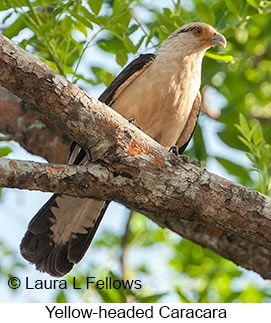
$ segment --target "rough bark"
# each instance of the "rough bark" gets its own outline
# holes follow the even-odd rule
[[[269,198],[257,192],[231,182],[187,163],[170,153],[115,112],[70,83],[37,59],[16,46],[4,37],[0,35],[0,65],[1,69],[0,84],[25,101],[33,105],[34,109],[52,120],[55,125],[89,151],[92,160],[88,166],[50,165],[2,159],[0,169],[0,186],[37,189],[77,196],[116,200],[143,213],[159,224],[217,252],[240,265],[258,272],[265,278],[271,278],[271,259],[270,255],[271,245],[271,202]]]
[[[49,161],[59,163],[66,162],[71,140],[66,136],[63,135],[60,129],[55,126],[47,119],[41,116],[41,114],[32,110],[32,105],[26,103],[2,87],[0,87],[0,132],[5,134],[5,140],[15,140],[24,148],[32,154],[41,156]]]

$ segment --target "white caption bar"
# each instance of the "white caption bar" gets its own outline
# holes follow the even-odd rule
[[[252,322],[271,323],[270,316],[271,304],[193,304],[175,303],[143,304],[134,303],[126,304],[81,303],[65,304],[39,303],[29,304],[15,303],[0,303],[1,322],[5,320],[15,322],[19,322],[27,320],[28,323],[36,323],[56,321],[81,322],[85,322],[90,320],[93,322],[117,322],[129,320],[136,322],[148,322],[152,321],[159,322],[188,322],[230,322],[234,323],[239,322]]]

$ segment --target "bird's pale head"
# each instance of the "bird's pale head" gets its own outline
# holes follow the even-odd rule
[[[187,52],[187,55],[190,51],[191,53],[198,52],[205,52],[208,48],[216,46],[221,46],[226,47],[226,40],[224,36],[216,31],[216,29],[209,25],[204,23],[198,22],[193,22],[183,26],[170,35],[167,39],[162,45],[162,47],[171,48],[174,50],[183,50]]]

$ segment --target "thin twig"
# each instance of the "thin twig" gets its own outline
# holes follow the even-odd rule
[[[10,135],[2,135],[4,136],[0,136],[0,142],[5,141],[9,141],[15,139]]]

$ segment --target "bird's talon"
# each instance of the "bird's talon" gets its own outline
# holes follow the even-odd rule
[[[176,146],[172,146],[169,150],[169,152],[171,152],[175,154],[177,156],[179,156],[178,151],[178,147]]]
[[[138,128],[140,130],[142,129],[140,127],[136,125],[136,119],[135,118],[131,118],[127,120],[129,121],[128,122],[132,124]]]
[[[173,146],[169,149],[169,153],[170,152],[174,153],[177,157],[179,157],[184,161],[182,162],[188,163],[189,161],[189,156],[180,154],[179,154],[178,150],[179,152],[179,147],[175,145]]]
[[[87,148],[84,149],[84,150],[86,154],[88,161],[92,161],[91,153],[89,149]]]
[[[181,157],[183,161],[183,162],[188,163],[190,162],[189,156],[185,155],[179,155],[179,157]]]
[[[201,162],[197,160],[191,160],[190,162],[194,165],[200,168],[201,168]]]

